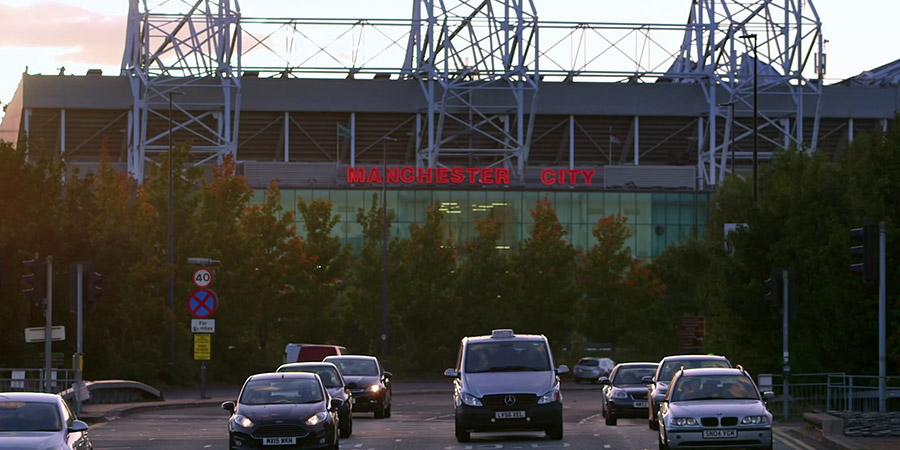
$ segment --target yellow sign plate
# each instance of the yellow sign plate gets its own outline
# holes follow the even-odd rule
[[[194,360],[211,360],[211,334],[194,334]]]

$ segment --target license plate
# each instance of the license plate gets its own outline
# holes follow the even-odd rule
[[[723,430],[704,430],[703,432],[702,437],[706,439],[729,438],[737,438],[737,430],[733,429],[725,429]]]
[[[648,408],[648,402],[637,401],[633,404],[635,408]]]
[[[263,445],[296,445],[296,437],[267,437],[263,439]]]
[[[352,398],[351,401],[352,404],[356,404],[357,402],[357,398]]]
[[[495,418],[501,419],[516,418],[526,418],[525,411],[495,411]]]

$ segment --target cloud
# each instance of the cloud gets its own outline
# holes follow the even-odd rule
[[[82,7],[53,2],[42,2],[18,6],[0,4],[0,30],[4,30],[0,36],[0,47],[52,47],[62,50],[59,61],[111,66],[119,65],[122,57],[127,26],[126,17],[101,14]]]

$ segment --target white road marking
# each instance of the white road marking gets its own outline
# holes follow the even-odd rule
[[[602,413],[598,414],[596,414],[585,418],[579,421],[579,425],[582,425],[588,422],[593,420],[598,417],[602,417]]]

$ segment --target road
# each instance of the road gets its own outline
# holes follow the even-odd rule
[[[372,414],[358,413],[354,415],[354,431],[351,437],[341,441],[340,449],[380,450],[395,449],[485,450],[490,449],[550,449],[563,448],[576,450],[599,449],[657,449],[656,434],[648,428],[645,419],[620,419],[617,426],[605,426],[599,412],[601,393],[600,389],[579,389],[564,393],[565,411],[564,440],[550,441],[541,433],[472,433],[472,442],[464,444],[457,443],[454,437],[452,409],[449,394],[420,394],[395,396],[392,417],[388,419],[374,419]],[[112,422],[96,424],[90,428],[95,450],[227,450],[226,411],[215,407],[193,407],[195,408],[159,410],[131,414]],[[776,450],[808,450],[822,448],[778,432],[775,445]]]

